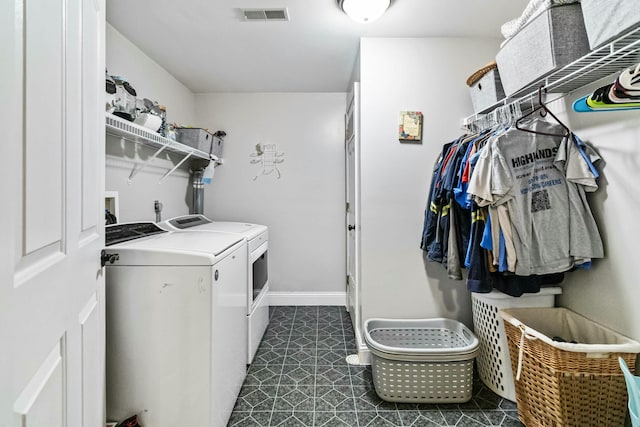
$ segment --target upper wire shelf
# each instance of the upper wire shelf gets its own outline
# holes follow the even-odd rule
[[[106,113],[106,133],[113,136],[118,137],[156,149],[163,148],[167,151],[204,159],[218,161],[218,158],[205,152],[164,137],[146,128],[108,113]]]
[[[148,159],[144,162],[135,164],[128,178],[128,183],[131,184],[134,177],[143,169],[157,158],[159,154],[165,151],[181,154],[184,156],[178,163],[161,177],[159,182],[161,183],[170,175],[189,159],[195,157],[213,161],[214,166],[218,164],[222,164],[222,160],[216,156],[178,142],[164,137],[143,127],[106,112],[106,134],[117,137],[155,149],[155,153]]]
[[[565,96],[575,90],[601,79],[621,71],[626,68],[634,66],[640,62],[640,27],[637,27],[611,42],[593,50],[575,61],[543,77],[537,79],[510,96],[498,101],[482,113],[477,113],[465,118],[464,123],[471,124],[497,108],[515,104],[521,105],[524,112],[527,108],[526,104],[530,104],[537,95],[541,86],[551,93],[560,93]]]

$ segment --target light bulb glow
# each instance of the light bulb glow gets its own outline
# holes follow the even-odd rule
[[[344,0],[342,4],[342,8],[347,15],[356,22],[365,23],[373,22],[382,16],[390,4],[390,0]]]

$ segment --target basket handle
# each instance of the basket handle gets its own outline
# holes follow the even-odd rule
[[[522,362],[524,355],[524,348],[525,338],[536,341],[537,337],[526,333],[526,326],[522,324],[518,325],[518,326],[521,331],[521,335],[519,349],[517,369],[516,376],[516,380],[519,381],[520,379],[522,368]]]

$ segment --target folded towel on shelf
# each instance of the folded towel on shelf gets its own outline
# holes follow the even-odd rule
[[[544,11],[552,6],[570,4],[579,2],[581,0],[531,0],[525,8],[520,17],[513,19],[502,25],[501,31],[506,40],[501,44],[503,45],[530,21]]]

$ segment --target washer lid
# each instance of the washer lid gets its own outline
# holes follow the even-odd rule
[[[263,225],[249,223],[218,221],[214,221],[208,224],[202,225],[197,229],[200,230],[213,231],[240,234],[250,240],[265,232],[268,228]]]
[[[187,216],[176,217],[157,224],[162,228],[166,230],[180,231],[213,231],[240,234],[250,240],[267,231],[267,227],[263,225],[249,223],[220,221],[212,221],[202,215],[185,215]]]
[[[242,236],[226,233],[194,233],[168,232],[163,234],[159,234],[109,246],[106,251],[108,254],[115,253],[119,254],[119,259],[112,264],[106,264],[115,266],[132,265],[142,266],[161,265],[183,266],[190,265],[198,265],[211,266],[230,252],[246,244]]]

